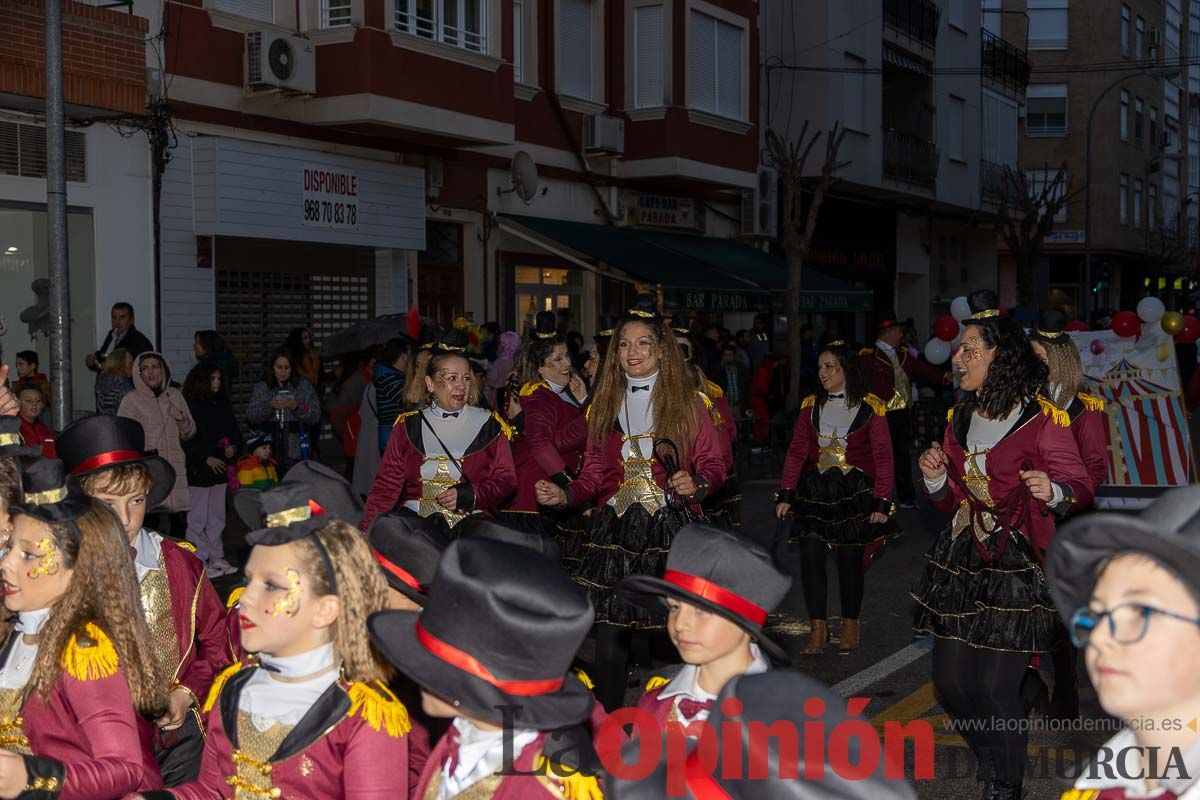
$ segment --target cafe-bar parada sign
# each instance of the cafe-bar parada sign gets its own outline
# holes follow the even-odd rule
[[[634,208],[636,225],[691,230],[699,230],[703,228],[702,209],[694,198],[644,194],[638,194]]]

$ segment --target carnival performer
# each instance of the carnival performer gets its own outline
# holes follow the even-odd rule
[[[564,488],[578,475],[587,438],[587,388],[581,377],[573,373],[564,337],[555,330],[556,320],[554,312],[539,312],[516,360],[520,413],[514,421],[518,434],[512,443],[518,486],[514,500],[501,516],[507,524],[535,531],[558,540],[563,549],[564,565],[573,570],[581,557],[584,520],[579,514],[538,508],[536,484],[547,479]]]
[[[139,422],[121,417],[98,415],[75,422],[62,432],[58,446],[66,470],[86,494],[110,507],[122,524],[126,539],[118,545],[118,553],[132,558],[143,612],[155,649],[168,699],[168,711],[156,720],[154,750],[166,787],[195,779],[204,743],[204,726],[199,712],[216,675],[235,658],[227,645],[225,609],[191,544],[172,539],[144,526],[147,510],[162,502],[174,483],[174,470],[164,459],[145,450],[144,434]]]
[[[426,407],[400,415],[367,498],[361,528],[367,531],[374,516],[395,510],[434,519],[449,534],[457,523],[470,514],[484,512],[493,514],[502,509],[518,489],[510,445],[511,427],[497,414],[467,403],[473,376],[457,332],[452,332],[432,350],[424,378],[427,394]]]
[[[994,292],[984,290],[970,295],[972,315],[965,320],[962,343],[953,360],[964,396],[950,413],[943,445],[935,443],[919,459],[927,494],[937,510],[956,513],[950,525],[934,541],[925,570],[912,593],[918,605],[914,629],[933,634],[933,683],[944,708],[955,720],[978,721],[959,727],[981,766],[977,777],[987,785],[985,796],[994,800],[1021,798],[1028,732],[1019,722],[1025,718],[1020,686],[1031,655],[1052,651],[1060,630],[1039,559],[1055,532],[1054,514],[1066,513],[1091,502],[1092,485],[1070,434],[1068,416],[1039,394],[1047,379],[1047,367],[1034,355],[1020,324],[1000,313]]]
[[[537,484],[538,502],[545,506],[579,508],[594,505],[593,523],[575,579],[588,591],[597,614],[596,696],[611,711],[623,702],[631,628],[654,629],[662,627],[649,612],[621,603],[614,589],[620,578],[636,574],[661,576],[675,531],[701,515],[701,502],[724,483],[725,467],[720,443],[708,408],[692,386],[683,357],[673,335],[657,309],[655,295],[644,293],[622,318],[613,335],[614,349],[606,361],[589,410],[588,443],[581,474],[565,489],[546,479]]]
[[[884,402],[868,391],[866,378],[853,350],[840,339],[830,343],[818,356],[818,391],[803,399],[783,468],[780,490],[776,493],[776,512],[780,520],[793,513],[789,550],[782,559],[801,579],[811,625],[809,642],[802,652],[809,655],[821,654],[828,642],[826,557],[831,550],[837,565],[842,619],[839,654],[847,655],[861,644],[860,614],[865,588],[866,547],[898,535],[892,499],[893,458]]]
[[[308,797],[338,800],[407,797],[409,786],[411,726],[406,707],[385,687],[392,670],[371,645],[366,632],[366,616],[387,607],[386,585],[363,535],[327,510],[307,484],[287,480],[238,504],[239,514],[254,506],[261,528],[246,535],[253,549],[245,569],[246,585],[237,602],[243,648],[257,657],[233,664],[219,676],[205,704],[209,727],[198,780],[171,789],[141,794],[147,800],[179,799]],[[328,491],[352,499],[350,487],[334,484]]]
[[[1058,408],[1067,412],[1070,419],[1070,429],[1085,467],[1092,481],[1094,490],[1108,480],[1107,416],[1103,399],[1084,392],[1085,385],[1081,359],[1076,344],[1065,330],[1066,316],[1056,310],[1043,312],[1042,323],[1031,333],[1031,345],[1034,352],[1048,366],[1049,374],[1045,394]],[[1066,639],[1064,630],[1064,639],[1053,652],[1054,673],[1053,693],[1048,711],[1053,718],[1074,720],[1079,714],[1077,683],[1078,652]],[[1040,693],[1042,686],[1038,681],[1033,684]],[[1034,670],[1028,677],[1032,680],[1036,675]]]
[[[6,610],[16,616],[0,620],[0,796],[12,798],[72,798],[76,800],[109,800],[132,792],[158,788],[163,784],[150,744],[150,724],[167,710],[166,685],[141,608],[136,578],[120,522],[109,508],[68,486],[62,462],[45,460],[32,464],[23,476],[24,501],[12,508],[13,527],[0,565]]]

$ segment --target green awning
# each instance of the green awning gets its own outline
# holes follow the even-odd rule
[[[732,239],[644,230],[506,214],[500,217],[542,239],[555,242],[587,258],[621,270],[638,279],[662,286],[667,304],[699,310],[724,311],[763,309],[771,305],[773,295],[780,295],[787,287],[786,261]],[[854,288],[850,284],[809,267],[805,271],[801,311],[856,311],[872,309],[873,292]],[[776,296],[775,307],[782,305],[783,297]]]

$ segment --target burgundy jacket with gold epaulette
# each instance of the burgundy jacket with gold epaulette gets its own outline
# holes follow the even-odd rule
[[[884,400],[885,405],[895,394],[895,375],[892,362],[886,353],[877,346],[863,350],[859,357],[859,363],[867,377],[869,392]],[[895,350],[900,366],[911,381],[920,380],[939,388],[944,382],[947,373],[912,356],[906,347],[901,346]]]
[[[164,538],[162,544],[163,566],[167,579],[177,644],[179,648],[179,664],[173,680],[192,694],[198,707],[206,699],[214,677],[236,658],[227,641],[227,611],[206,575],[203,562],[177,542]]]
[[[544,381],[525,385],[520,392],[521,416],[521,435],[515,438],[512,444],[513,458],[518,484],[516,495],[508,509],[516,511],[534,512],[539,511],[536,498],[536,483],[541,480],[551,480],[564,489],[579,472],[587,439],[587,423],[584,406],[568,403]]]
[[[1079,392],[1067,410],[1071,422],[1070,429],[1078,447],[1082,462],[1093,482],[1093,490],[1108,480],[1109,463],[1107,429],[1107,417],[1103,399]]]

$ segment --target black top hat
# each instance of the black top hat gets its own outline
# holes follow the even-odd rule
[[[113,467],[141,463],[150,473],[152,484],[147,496],[146,506],[149,511],[160,506],[170,494],[176,481],[176,473],[170,463],[156,453],[145,449],[145,433],[141,424],[135,420],[113,415],[95,415],[72,423],[61,432],[56,443],[57,454],[73,480],[77,480]]]
[[[356,527],[363,515],[364,508],[360,497],[346,478],[330,468],[316,461],[306,460],[298,463],[283,476],[285,481],[303,484],[309,489],[311,496],[325,511],[327,515]]]
[[[666,611],[666,597],[672,597],[719,614],[749,632],[765,653],[777,664],[786,664],[789,660],[784,650],[764,634],[763,627],[769,613],[778,606],[791,586],[791,578],[777,571],[770,554],[758,543],[729,530],[697,523],[682,527],[674,537],[662,579],[646,575],[634,575],[621,580],[617,588],[618,596],[627,603],[653,611]]]
[[[858,717],[863,733],[850,735],[845,769],[864,763],[866,754],[860,735],[874,737],[875,745],[871,749],[880,754],[879,764],[869,776],[841,777],[824,756],[830,752],[831,737],[849,719],[845,712],[847,701],[816,680],[792,670],[773,670],[758,674],[736,676],[726,683],[713,705],[705,730],[716,739],[716,747],[709,746],[718,758],[710,771],[705,769],[698,753],[701,746],[696,739],[688,739],[685,765],[681,765],[660,757],[653,771],[632,781],[609,774],[605,783],[607,800],[661,800],[667,796],[668,770],[682,770],[688,797],[742,800],[915,800],[916,795],[905,780],[885,778],[886,755],[869,722]],[[663,740],[647,742],[635,739],[623,746],[621,760],[626,765],[638,764],[642,747],[658,748],[659,753],[669,752]],[[795,734],[762,736],[760,731],[776,731],[776,722],[791,727]],[[825,764],[805,765],[805,752],[821,753]],[[766,776],[751,777],[752,763],[766,764]],[[810,767],[821,769],[821,780],[807,780],[803,778]],[[796,769],[801,779],[780,776],[780,766]],[[815,746],[805,740],[818,733],[824,741]],[[740,737],[740,744],[725,740],[732,736]],[[808,704],[820,700],[820,711]],[[903,775],[903,762],[893,765]]]
[[[440,338],[433,344],[432,350],[433,354],[444,353],[465,354],[469,342],[465,332],[457,329],[451,329],[442,334]]]
[[[34,463],[24,470],[22,477],[22,502],[11,509],[13,513],[21,513],[47,523],[71,522],[93,507],[94,501],[69,481],[63,462],[59,460],[44,459]]]
[[[644,292],[636,296],[633,304],[621,317],[622,322],[637,321],[653,325],[662,322],[663,318],[658,307],[657,297],[654,293]]]
[[[323,527],[336,518],[314,499],[308,487],[298,482],[285,481],[265,490],[245,489],[236,493],[234,497],[235,510],[250,530],[246,537],[247,544],[274,546],[296,541]]]
[[[1137,515],[1114,513],[1096,513],[1070,521],[1057,532],[1048,550],[1046,564],[1049,586],[1060,616],[1068,622],[1077,609],[1088,604],[1100,571],[1113,556],[1128,552],[1142,554],[1154,560],[1176,576],[1200,601],[1200,486],[1168,490]]]
[[[998,297],[995,291],[987,288],[975,291],[968,295],[968,303],[972,314],[964,322],[981,320],[1001,316]]]
[[[43,449],[24,445],[20,430],[22,421],[18,416],[0,416],[0,458],[40,457]]]
[[[376,517],[371,524],[368,534],[368,539],[373,555],[380,565],[389,586],[419,605],[424,606],[442,554],[450,541],[438,527],[425,518],[414,515],[391,512]]]
[[[557,318],[555,312],[551,311],[539,311],[536,315],[534,325],[530,332],[531,339],[538,340],[546,340],[555,338],[558,334],[557,329]]]
[[[423,611],[386,611],[371,615],[367,626],[374,642],[391,664],[429,691],[474,716],[527,729],[549,730],[580,723],[589,717],[595,699],[571,669],[574,656],[593,624],[594,611],[584,592],[559,567],[529,549],[508,543],[478,538],[453,542],[443,555]]]
[[[1066,315],[1056,309],[1049,309],[1042,312],[1040,324],[1032,332],[1031,337],[1046,343],[1057,343],[1063,341],[1063,337],[1066,337],[1065,328],[1068,321]]]
[[[533,531],[522,530],[485,517],[476,515],[463,520],[455,529],[459,538],[484,538],[525,547],[539,553],[556,565],[561,563],[561,548],[554,539]]]

